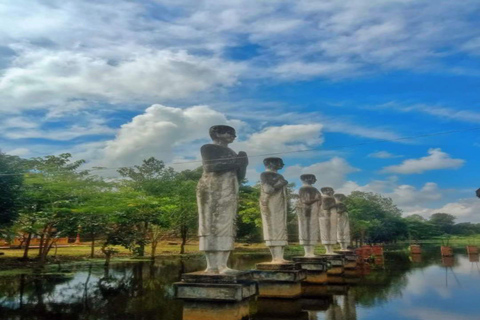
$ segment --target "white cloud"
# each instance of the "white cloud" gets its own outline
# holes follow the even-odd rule
[[[419,207],[413,208],[407,214],[418,214],[423,216],[427,218],[435,213],[446,213],[451,214],[457,217],[456,223],[463,222],[469,222],[480,223],[480,200],[473,196],[474,190],[472,190],[472,197],[470,198],[459,199],[458,201],[448,203],[440,207],[432,208],[423,208]]]
[[[265,128],[258,132],[251,134],[246,141],[237,142],[233,146],[242,149],[247,150],[252,156],[282,152],[285,153],[308,150],[318,146],[323,143],[324,140],[321,133],[323,126],[317,123],[318,124],[301,124],[293,125],[273,126]]]
[[[149,157],[153,156],[168,163],[173,161],[177,156],[198,158],[200,142],[209,140],[208,130],[212,125],[223,124],[230,124],[238,130],[245,124],[239,120],[228,120],[225,115],[206,106],[196,106],[185,109],[175,108],[156,104],[146,109],[144,113],[133,118],[131,122],[122,125],[115,138],[106,143],[104,160],[109,164],[126,165],[136,164]],[[176,153],[175,148],[183,148],[181,152]]]
[[[28,155],[30,154],[30,150],[27,148],[14,148],[16,149],[8,150],[6,152],[7,154],[17,156],[23,157]]]
[[[428,150],[429,155],[418,159],[408,159],[397,165],[388,166],[382,169],[383,174],[384,173],[411,174],[418,174],[422,173],[426,171],[444,169],[455,169],[459,168],[463,165],[465,161],[461,159],[457,159],[451,158],[449,154],[443,152],[438,148],[432,148]]]
[[[345,159],[338,157],[334,157],[327,161],[313,164],[308,166],[296,165],[288,166],[285,170],[284,175],[289,181],[298,180],[301,174],[314,174],[317,178],[317,187],[319,188],[329,186],[335,188],[341,187],[345,182],[346,175],[360,170],[350,165]]]
[[[0,110],[8,112],[26,108],[37,108],[54,107],[65,109],[64,102],[80,99],[92,102],[103,101],[114,104],[125,103],[143,103],[155,100],[182,98],[196,92],[208,90],[218,85],[231,85],[235,83],[238,70],[233,64],[225,63],[216,58],[200,58],[189,54],[184,51],[173,52],[168,50],[150,51],[137,49],[135,54],[114,64],[110,64],[108,59],[81,52],[70,51],[28,50],[20,57],[15,59],[12,67],[6,70],[0,80]],[[89,106],[88,102],[77,106],[85,108]]]
[[[475,54],[480,33],[477,22],[468,15],[480,6],[476,0],[452,1],[407,1],[403,0],[381,1],[359,0],[345,2],[333,0],[321,1],[218,1],[206,0],[133,2],[125,0],[107,0],[99,2],[67,0],[43,1],[17,0],[0,5],[0,46],[7,49],[0,60],[2,71],[0,82],[0,109],[11,112],[15,109],[45,108],[52,109],[63,108],[73,102],[81,101],[81,108],[87,108],[99,101],[114,104],[135,104],[191,97],[195,94],[237,84],[238,79],[264,78],[293,80],[317,77],[336,79],[396,69],[437,70],[444,58],[462,51]],[[254,45],[258,51],[242,63],[231,59],[230,50]]]
[[[444,120],[454,120],[464,122],[476,123],[480,123],[480,113],[472,110],[461,110],[457,108],[446,107],[440,106],[420,104],[410,105],[407,106],[399,104],[395,102],[390,102],[381,105],[372,107],[368,107],[367,109],[387,109],[405,113],[410,112],[417,113],[421,113],[433,116],[440,118]]]
[[[368,155],[369,157],[383,159],[388,159],[402,157],[404,156],[400,155],[396,155],[391,153],[387,151],[377,151],[379,152],[375,152]]]

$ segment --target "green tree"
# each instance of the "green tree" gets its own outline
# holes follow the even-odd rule
[[[347,199],[346,203],[351,221],[352,225],[352,234],[354,239],[371,243],[382,242],[393,242],[407,237],[408,233],[407,225],[401,216],[401,210],[393,203],[392,199],[370,192],[366,192],[354,191]]]
[[[453,226],[454,226],[456,217],[450,214],[444,213],[436,213],[432,215],[431,215],[429,219],[429,222],[438,227],[442,232],[447,234],[451,234]]]
[[[30,172],[25,175],[23,187],[23,205],[21,210],[23,214],[30,215],[32,220],[38,228],[35,232],[40,238],[39,252],[38,256],[41,263],[45,262],[48,253],[59,237],[66,236],[75,232],[78,225],[77,217],[72,213],[74,208],[81,200],[83,194],[90,184],[87,171],[79,171],[78,169],[84,162],[83,160],[71,161],[71,154],[65,153],[58,156],[48,156],[41,158],[34,158],[28,162]]]
[[[16,218],[21,200],[22,192],[23,174],[25,170],[26,161],[18,157],[5,154],[0,151],[0,228],[5,227],[12,223]]]

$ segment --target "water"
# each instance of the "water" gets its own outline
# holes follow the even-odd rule
[[[252,317],[256,320],[274,319],[383,320],[424,320],[435,319],[476,320],[480,319],[479,295],[480,291],[480,262],[471,261],[462,248],[456,249],[454,259],[441,259],[439,247],[433,246],[425,249],[421,257],[412,257],[402,248],[386,253],[383,260],[378,260],[371,267],[358,270],[357,284],[333,286],[322,296],[294,301],[270,301],[260,300],[257,305],[258,313]],[[42,274],[29,273],[10,275],[0,275],[0,319],[150,319],[179,320],[183,317],[183,303],[173,299],[173,282],[178,281],[181,273],[194,271],[204,268],[204,261],[200,256],[186,258],[158,259],[154,262],[146,261],[113,263],[107,271],[101,264],[74,264],[50,267]],[[232,258],[233,267],[240,269],[252,268],[256,263],[268,260],[268,256],[239,254]],[[271,314],[268,308],[273,305]]]

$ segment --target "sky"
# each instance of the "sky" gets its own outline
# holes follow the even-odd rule
[[[480,200],[473,195],[480,183],[480,2],[476,0],[353,0],[347,1],[325,0],[264,1],[252,0],[49,0],[0,0],[0,148],[2,152],[27,158],[69,152],[77,159],[85,159],[88,167],[106,167],[95,172],[108,177],[115,177],[115,168],[139,164],[143,159],[153,156],[180,170],[195,168],[200,165],[199,147],[209,141],[208,128],[219,123],[236,127],[238,138],[230,147],[249,154],[248,180],[254,184],[263,170],[262,159],[271,155],[282,156],[286,165],[282,172],[287,179],[299,185],[299,174],[312,173],[318,177],[317,187],[330,186],[345,194],[355,191],[377,192],[392,198],[406,215],[417,214],[427,217],[436,212],[455,214],[458,222],[480,222]]]

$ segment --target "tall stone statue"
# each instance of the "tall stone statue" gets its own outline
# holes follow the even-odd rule
[[[284,258],[284,249],[287,244],[287,185],[288,183],[281,174],[276,172],[284,167],[283,159],[273,157],[264,159],[264,164],[267,170],[261,174],[261,186],[260,205],[262,220],[264,240],[269,248],[272,255],[272,263],[282,263],[287,262]]]
[[[236,136],[235,129],[224,125],[218,125],[210,128],[210,135],[214,143],[201,146],[201,154],[203,162],[203,174],[197,186],[197,200],[199,216],[199,232],[200,250],[206,252],[207,268],[204,272],[215,273],[228,273],[233,270],[227,267],[228,258],[234,247],[235,228],[234,223],[237,212],[239,183],[245,177],[248,160],[247,154],[241,151],[237,154],[227,146],[234,141]]]
[[[349,217],[345,203],[346,197],[344,194],[335,194],[334,197],[336,201],[336,211],[338,216],[337,225],[337,240],[341,247],[342,251],[348,250],[348,245],[350,242],[350,224]]]
[[[305,253],[305,257],[314,257],[314,249],[319,239],[319,212],[322,198],[320,193],[316,188],[312,186],[316,181],[315,175],[311,174],[304,174],[299,177],[303,183],[303,185],[299,190],[299,198],[297,202],[297,211],[299,231],[299,243],[304,246]]]
[[[326,250],[326,254],[334,254],[333,250],[333,246],[337,243],[337,222],[336,201],[333,196],[334,192],[333,188],[329,187],[321,188],[322,196],[322,202],[319,217],[321,243],[325,246]]]

